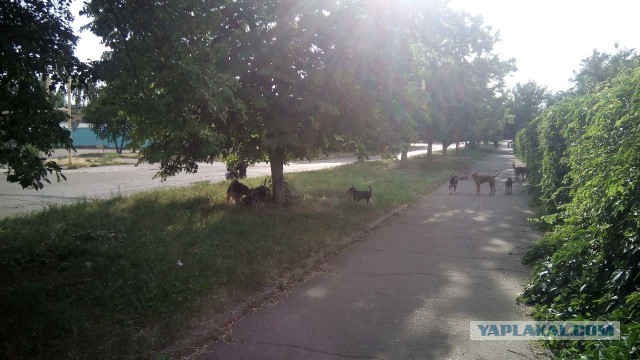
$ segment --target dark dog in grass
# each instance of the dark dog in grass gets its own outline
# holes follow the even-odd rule
[[[505,195],[510,195],[512,194],[513,184],[514,182],[512,178],[510,177],[509,176],[505,183]]]
[[[449,183],[448,191],[447,195],[452,195],[456,194],[457,184],[458,186],[458,181],[460,178],[456,175],[455,175],[451,177]]]
[[[527,169],[526,165],[524,166],[516,166],[515,163],[512,163],[515,175],[515,181],[517,181],[519,180],[519,176],[522,175],[523,176],[522,180],[524,181],[526,177],[527,173]]]
[[[255,188],[249,189],[245,197],[241,199],[241,204],[246,205],[254,206],[258,206],[263,204],[270,200],[271,196],[271,191],[266,185],[266,178],[264,184]]]
[[[499,173],[499,170],[494,170],[495,175],[484,173],[478,174],[477,172],[473,172],[471,175],[476,185],[477,189],[477,195],[481,194],[480,193],[480,185],[484,183],[488,183],[490,187],[490,195],[495,195],[495,180]]]
[[[235,205],[240,204],[243,196],[249,193],[249,187],[241,183],[236,179],[234,179],[229,186],[227,192],[226,201],[229,205],[231,199]]]
[[[368,205],[371,200],[372,196],[372,189],[370,185],[369,187],[369,191],[359,191],[353,186],[351,186],[347,191],[347,193],[351,193],[354,201],[358,202],[363,199],[365,199]]]

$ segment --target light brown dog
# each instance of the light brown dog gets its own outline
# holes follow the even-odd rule
[[[490,195],[495,195],[495,180],[499,173],[499,170],[494,170],[495,175],[484,173],[478,174],[477,172],[473,172],[471,175],[476,185],[477,189],[477,195],[481,194],[480,193],[480,185],[486,182],[489,183],[490,189]]]

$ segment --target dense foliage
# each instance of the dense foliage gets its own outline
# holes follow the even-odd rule
[[[520,157],[527,162],[531,172],[530,180],[535,197],[540,203],[544,221],[550,226],[543,238],[529,249],[525,261],[537,261],[533,277],[522,298],[537,306],[535,316],[541,319],[569,320],[574,319],[622,321],[622,341],[588,342],[558,342],[550,344],[562,358],[575,358],[580,355],[587,359],[640,358],[640,216],[640,66],[631,62],[626,66],[619,68],[615,77],[610,76],[598,84],[589,83],[592,91],[584,93],[580,90],[551,107],[517,135],[516,148]]]
[[[512,61],[504,62],[493,53],[493,45],[499,39],[481,20],[452,10],[441,0],[387,2],[355,0],[344,1],[326,0],[300,1],[189,0],[173,2],[93,0],[86,3],[84,12],[93,19],[90,27],[111,50],[96,67],[96,76],[105,82],[111,98],[105,104],[117,104],[120,116],[126,117],[136,130],[130,136],[148,145],[143,151],[143,160],[161,164],[160,177],[167,177],[182,171],[197,172],[197,162],[221,158],[271,162],[275,202],[284,202],[282,170],[284,163],[295,158],[308,158],[339,142],[362,153],[406,151],[409,143],[420,140],[449,143],[497,136],[500,119],[505,116],[503,77],[514,68]]]
[[[59,178],[61,169],[57,164],[43,156],[52,153],[53,149],[61,147],[69,149],[73,146],[68,131],[58,125],[67,119],[65,114],[55,108],[55,96],[48,92],[60,88],[68,77],[78,73],[82,66],[72,54],[77,40],[70,25],[72,17],[69,11],[69,1],[43,0],[25,0],[23,1],[0,1],[0,31],[2,38],[0,45],[0,164],[7,167],[7,181],[19,183],[23,188],[41,189],[44,182],[49,182],[46,176],[54,172]]]

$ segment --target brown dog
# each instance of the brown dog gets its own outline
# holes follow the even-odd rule
[[[513,184],[514,182],[512,178],[510,177],[509,176],[505,183],[505,195],[510,195],[512,194]]]
[[[241,183],[236,179],[234,179],[229,186],[227,192],[226,201],[228,204],[232,198],[235,205],[240,204],[243,196],[249,192],[249,187]]]
[[[480,193],[480,185],[486,182],[489,183],[490,189],[491,190],[490,195],[495,195],[495,180],[499,173],[499,170],[494,170],[495,175],[485,173],[479,174],[477,172],[473,172],[471,175],[476,185],[477,189],[477,195],[481,194]]]

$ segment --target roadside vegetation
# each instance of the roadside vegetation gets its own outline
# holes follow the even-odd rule
[[[0,221],[0,332],[2,357],[29,359],[82,359],[147,358],[179,337],[182,331],[264,287],[318,251],[336,252],[348,244],[348,239],[369,222],[398,206],[411,201],[466,167],[471,159],[481,157],[483,153],[462,151],[460,156],[434,155],[432,160],[411,159],[400,168],[398,161],[377,161],[351,164],[332,169],[288,175],[288,183],[296,197],[287,208],[270,207],[238,207],[225,205],[227,182],[213,184],[203,183],[184,188],[164,190],[52,208],[27,216],[18,216]],[[369,184],[373,189],[373,204],[354,203],[345,191],[352,185],[364,190]],[[261,185],[264,178],[245,179],[249,186]]]
[[[576,76],[577,90],[545,111],[516,136],[516,152],[529,166],[529,180],[535,203],[542,214],[538,221],[548,232],[526,253],[525,261],[534,264],[533,276],[521,299],[535,306],[534,317],[539,320],[582,320],[621,321],[623,338],[619,341],[561,341],[547,343],[561,359],[640,359],[640,84],[640,62],[633,52],[621,52],[615,55],[597,54],[583,62],[584,67]]]
[[[91,153],[72,156],[71,166],[69,163],[68,156],[61,156],[52,160],[61,167],[67,169],[73,169],[89,167],[95,167],[115,165],[120,165],[135,164],[140,156],[138,153],[115,153],[111,152],[103,153],[97,152],[95,153]]]

